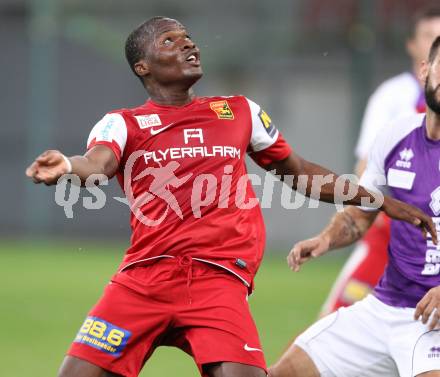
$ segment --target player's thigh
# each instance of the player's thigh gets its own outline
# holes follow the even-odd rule
[[[317,368],[312,360],[305,351],[293,344],[283,355],[278,362],[276,362],[273,366],[269,367],[268,373],[269,377],[319,377],[321,376]]]
[[[145,361],[151,354],[155,347],[155,340],[160,336],[165,333],[172,320],[171,306],[164,307],[157,297],[168,291],[168,285],[160,284],[156,286],[149,286],[149,294],[143,294],[117,282],[113,282],[106,287],[103,295],[90,312],[77,334],[67,353],[69,355],[88,362],[113,373],[129,377],[134,377],[138,375]]]
[[[401,377],[428,376],[440,376],[440,330],[429,330],[426,325],[418,321],[413,320],[413,310],[405,312],[406,318],[400,318],[396,316],[396,323],[398,319],[403,325],[396,325],[394,333],[392,335],[393,341],[391,345],[394,353],[394,357],[399,368]]]
[[[192,305],[183,310],[179,315],[179,324],[183,329],[180,342],[188,344],[186,348],[180,347],[192,355],[200,370],[207,365],[231,362],[256,367],[262,370],[266,370],[266,365],[262,348],[255,323],[252,317],[247,299],[247,287],[239,280],[231,274],[226,273],[213,276],[207,276],[203,279],[194,279],[191,285],[192,299]]]
[[[385,310],[382,303],[372,296],[368,297],[348,308],[341,308],[336,312],[318,321],[296,339],[295,344],[304,350],[313,361],[321,376],[344,377],[358,376],[369,377],[383,375],[389,377],[398,375],[396,364],[391,355],[387,346],[388,324],[382,320],[381,310]]]
[[[237,363],[229,362],[223,362],[219,363],[208,364],[203,367],[204,375],[211,377],[232,377],[230,376],[239,377],[266,377],[266,372],[262,369],[258,367],[254,366]]]
[[[121,377],[121,376],[110,372],[96,365],[81,359],[71,356],[66,356],[62,364],[58,373],[58,377]]]

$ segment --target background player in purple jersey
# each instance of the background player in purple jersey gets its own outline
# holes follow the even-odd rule
[[[406,42],[406,50],[411,59],[411,70],[388,79],[380,85],[370,97],[364,115],[355,153],[357,160],[355,173],[360,177],[365,169],[369,152],[379,131],[393,120],[405,114],[425,113],[426,109],[425,98],[423,86],[417,76],[423,61],[427,59],[431,45],[436,37],[440,35],[440,6],[432,4],[428,7],[422,8],[414,15],[409,36]],[[365,297],[373,290],[381,277],[388,261],[387,250],[390,237],[390,219],[384,215],[380,215],[354,249],[334,284],[321,312],[321,316],[329,314],[342,306],[348,306]]]
[[[440,377],[440,248],[429,239],[424,239],[403,223],[392,220],[391,239],[389,247],[389,263],[373,294],[350,307],[341,309],[317,322],[296,339],[294,344],[270,370],[270,377],[324,377],[392,376],[411,377],[415,376]],[[382,129],[370,154],[366,170],[362,176],[361,183],[369,188],[383,188],[384,182],[393,197],[420,207],[431,215],[439,233],[440,229],[440,37],[437,37],[431,47],[428,61],[422,64],[420,76],[425,85],[427,112],[398,119],[392,124]],[[303,263],[324,254],[330,250],[348,245],[359,239],[371,225],[378,213],[355,207],[351,207],[335,215],[328,226],[316,237],[297,243],[289,254],[288,262],[293,271],[298,271]]]

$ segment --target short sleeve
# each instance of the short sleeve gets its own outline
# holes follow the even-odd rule
[[[258,105],[247,98],[251,114],[252,126],[252,132],[248,150],[249,155],[261,166],[266,166],[273,162],[283,160],[289,156],[292,150],[279,131],[275,127],[267,113]]]
[[[87,143],[87,148],[88,150],[97,145],[105,145],[112,149],[115,154],[118,161],[121,159],[125,148],[127,137],[127,129],[125,121],[122,115],[117,113],[112,113],[110,114],[106,114],[93,128],[90,133]]]
[[[375,191],[383,191],[386,184],[386,178],[385,171],[384,167],[385,163],[383,155],[378,147],[380,143],[376,143],[372,149],[368,158],[367,166],[364,172],[361,177],[359,184],[370,190]]]

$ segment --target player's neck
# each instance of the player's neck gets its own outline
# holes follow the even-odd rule
[[[152,101],[160,105],[177,106],[183,106],[189,103],[193,100],[195,96],[194,92],[192,88],[186,89],[177,88],[151,87],[146,87]]]
[[[426,122],[427,134],[428,138],[435,141],[440,140],[440,114],[437,114],[430,109],[428,108],[426,116]]]

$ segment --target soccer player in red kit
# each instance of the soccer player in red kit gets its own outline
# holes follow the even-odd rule
[[[264,111],[257,104],[242,96],[220,97],[196,97],[191,88],[202,76],[199,50],[178,21],[162,17],[154,17],[136,28],[128,37],[125,48],[127,60],[135,75],[139,77],[150,97],[145,104],[135,108],[110,111],[91,130],[86,155],[67,158],[59,151],[47,151],[38,157],[26,172],[36,183],[55,184],[64,173],[77,174],[83,183],[93,174],[116,175],[130,203],[132,232],[131,244],[119,268],[96,305],[90,312],[75,338],[59,372],[60,377],[136,376],[157,346],[166,345],[178,347],[194,357],[202,375],[214,377],[226,376],[257,377],[267,375],[261,344],[246,300],[264,252],[265,236],[262,215],[246,173],[245,160],[246,152],[261,166],[283,176],[304,174],[309,178],[304,193],[311,196],[312,177],[317,174],[327,175],[331,172],[299,157],[290,148]],[[391,216],[419,225],[433,233],[433,224],[427,216],[417,209],[385,197],[381,209]],[[330,202],[337,200],[335,175],[330,181],[322,185],[319,199]],[[356,185],[351,186],[358,192],[348,204],[360,205],[363,198],[374,206],[375,195]],[[293,179],[293,189],[299,188]],[[345,181],[347,190],[351,184]]]

